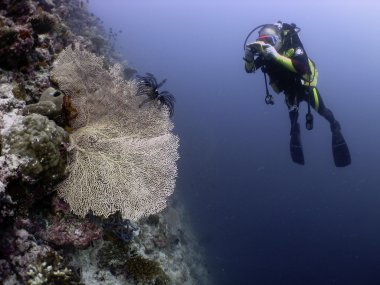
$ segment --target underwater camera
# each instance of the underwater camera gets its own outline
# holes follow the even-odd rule
[[[254,54],[254,55],[258,55],[263,53],[263,48],[261,44],[256,42],[249,44],[248,46]]]

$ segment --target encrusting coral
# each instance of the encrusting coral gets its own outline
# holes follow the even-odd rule
[[[73,132],[71,136],[71,145],[73,152],[69,170],[69,176],[57,187],[59,195],[70,204],[72,211],[81,216],[85,216],[91,209],[95,215],[107,217],[119,210],[124,218],[134,220],[160,211],[165,208],[168,197],[173,193],[177,174],[176,160],[178,159],[178,137],[171,133],[173,126],[169,118],[168,110],[164,107],[160,110],[156,108],[138,108],[142,100],[135,96],[136,90],[136,81],[123,81],[121,67],[116,65],[108,70],[104,68],[102,59],[78,46],[70,46],[61,53],[54,64],[52,72],[52,79],[58,83],[60,90],[71,97],[73,107],[78,111],[78,116],[72,120]]]
[[[28,278],[27,283],[29,285],[46,285],[51,284],[74,285],[84,285],[79,279],[73,272],[70,268],[66,267],[61,256],[54,252],[49,252],[47,255],[41,258],[33,265],[29,265],[27,274]]]
[[[61,128],[44,116],[37,114],[32,114],[22,118],[20,122],[12,125],[7,132],[2,134],[3,144],[2,153],[9,155],[14,155],[24,158],[20,165],[20,169],[23,180],[32,182],[39,180],[53,181],[59,179],[64,174],[67,163],[67,156],[65,150],[65,145],[68,144],[68,134]]]
[[[0,268],[5,271],[0,271],[0,277],[3,275],[0,283],[3,284],[2,281],[15,274],[21,283],[4,282],[4,284],[70,284],[72,283],[37,282],[46,278],[52,281],[56,277],[67,279],[69,276],[72,281],[75,277],[66,265],[62,257],[48,245],[43,244],[39,241],[26,229],[30,221],[17,218],[15,224],[11,227],[3,227],[2,231],[0,247]],[[65,273],[60,276],[53,276],[54,271],[56,273]]]
[[[114,274],[124,274],[126,266],[126,263],[129,257],[128,247],[126,244],[119,242],[105,242],[103,246],[100,249],[97,254],[97,258],[98,266],[102,269],[108,269]]]
[[[132,279],[143,284],[169,284],[169,279],[166,275],[157,261],[151,260],[136,254],[132,255],[127,245],[120,243],[115,243],[105,242],[97,254],[98,263],[99,267],[103,269],[105,268],[109,270],[114,274],[124,274],[127,278]]]
[[[43,91],[38,103],[26,105],[23,111],[23,115],[27,115],[35,113],[45,116],[54,121],[60,125],[64,125],[63,106],[64,98],[63,94],[54,88],[50,87]]]
[[[49,13],[43,11],[43,12],[37,14],[29,19],[34,31],[39,34],[42,34],[50,32],[54,29],[57,24],[57,21],[55,17]]]
[[[28,62],[28,55],[32,50],[35,43],[32,33],[27,26],[18,26],[14,25],[10,27],[6,26],[0,28],[0,68],[11,69],[16,67],[20,67],[24,65]]]
[[[46,228],[37,233],[39,237],[53,245],[61,247],[72,248],[84,249],[88,247],[91,243],[93,241],[101,238],[101,230],[95,224],[83,219],[78,219],[67,214],[64,218],[60,218],[56,216],[51,217],[46,220],[47,224]]]
[[[150,260],[140,256],[136,256],[128,259],[126,263],[127,275],[131,276],[136,280],[142,282],[146,282],[158,279],[161,284],[169,284],[168,278],[162,270],[158,263],[155,261]]]
[[[6,148],[3,136],[5,136],[11,126],[21,121],[22,117],[21,115],[22,109],[25,105],[25,103],[21,101],[14,98],[12,90],[12,84],[4,83],[0,85],[0,147],[0,189],[5,190],[5,188],[9,182],[18,178],[19,174],[18,169],[22,159],[13,154],[5,154],[3,149]]]

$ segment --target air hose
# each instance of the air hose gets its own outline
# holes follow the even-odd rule
[[[258,29],[263,27],[267,25],[268,24],[262,24],[264,25],[260,25],[256,27],[252,30],[250,31],[246,38],[244,42],[243,50],[245,50],[247,43],[247,42],[249,38],[252,34],[254,32]]]

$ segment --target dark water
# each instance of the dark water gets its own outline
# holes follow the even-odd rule
[[[198,235],[206,251],[209,270],[216,284],[299,285],[370,285],[380,284],[380,189],[379,164],[380,158],[379,93],[380,5],[374,1],[351,1],[349,5],[341,1],[323,1],[307,4],[295,0],[280,5],[277,1],[165,1],[161,0],[117,1],[92,0],[90,4],[93,11],[102,18],[107,26],[123,30],[117,45],[130,63],[142,73],[153,72],[158,79],[169,78],[164,87],[175,95],[177,99],[174,121],[181,143],[177,192],[183,197]],[[302,29],[300,36],[310,57],[316,61],[319,72],[319,89],[326,104],[334,113],[341,124],[352,155],[353,163],[349,168],[340,169],[334,168],[331,151],[331,137],[328,123],[315,115],[314,131],[302,130],[306,166],[301,167],[291,162],[289,152],[289,123],[283,95],[275,96],[275,106],[266,106],[264,102],[264,82],[262,73],[246,74],[243,68],[243,41],[250,30],[259,24],[275,22],[280,19],[285,22],[296,22]],[[303,127],[306,104],[301,109],[300,120]]]

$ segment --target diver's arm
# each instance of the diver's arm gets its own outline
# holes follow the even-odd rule
[[[311,72],[309,66],[309,61],[307,56],[304,50],[300,47],[296,47],[292,56],[291,57],[292,64],[296,72],[297,73],[301,75],[310,74]]]
[[[275,58],[276,62],[277,62],[283,66],[287,69],[295,73],[297,73],[297,71],[293,63],[293,60],[285,56],[281,55],[279,55],[279,56]]]
[[[279,54],[275,48],[272,45],[268,44],[264,44],[263,47],[263,54],[266,59],[269,60],[271,59],[278,63],[287,69],[295,73],[297,73],[297,71],[295,68],[291,59],[283,55]]]
[[[308,63],[308,59],[305,53],[302,48],[299,47],[295,49],[294,54],[290,57],[288,57],[284,55],[279,54],[274,47],[270,45],[266,45],[265,47],[264,56],[267,58],[271,58],[291,72],[296,73],[300,75],[308,74],[310,73]]]

